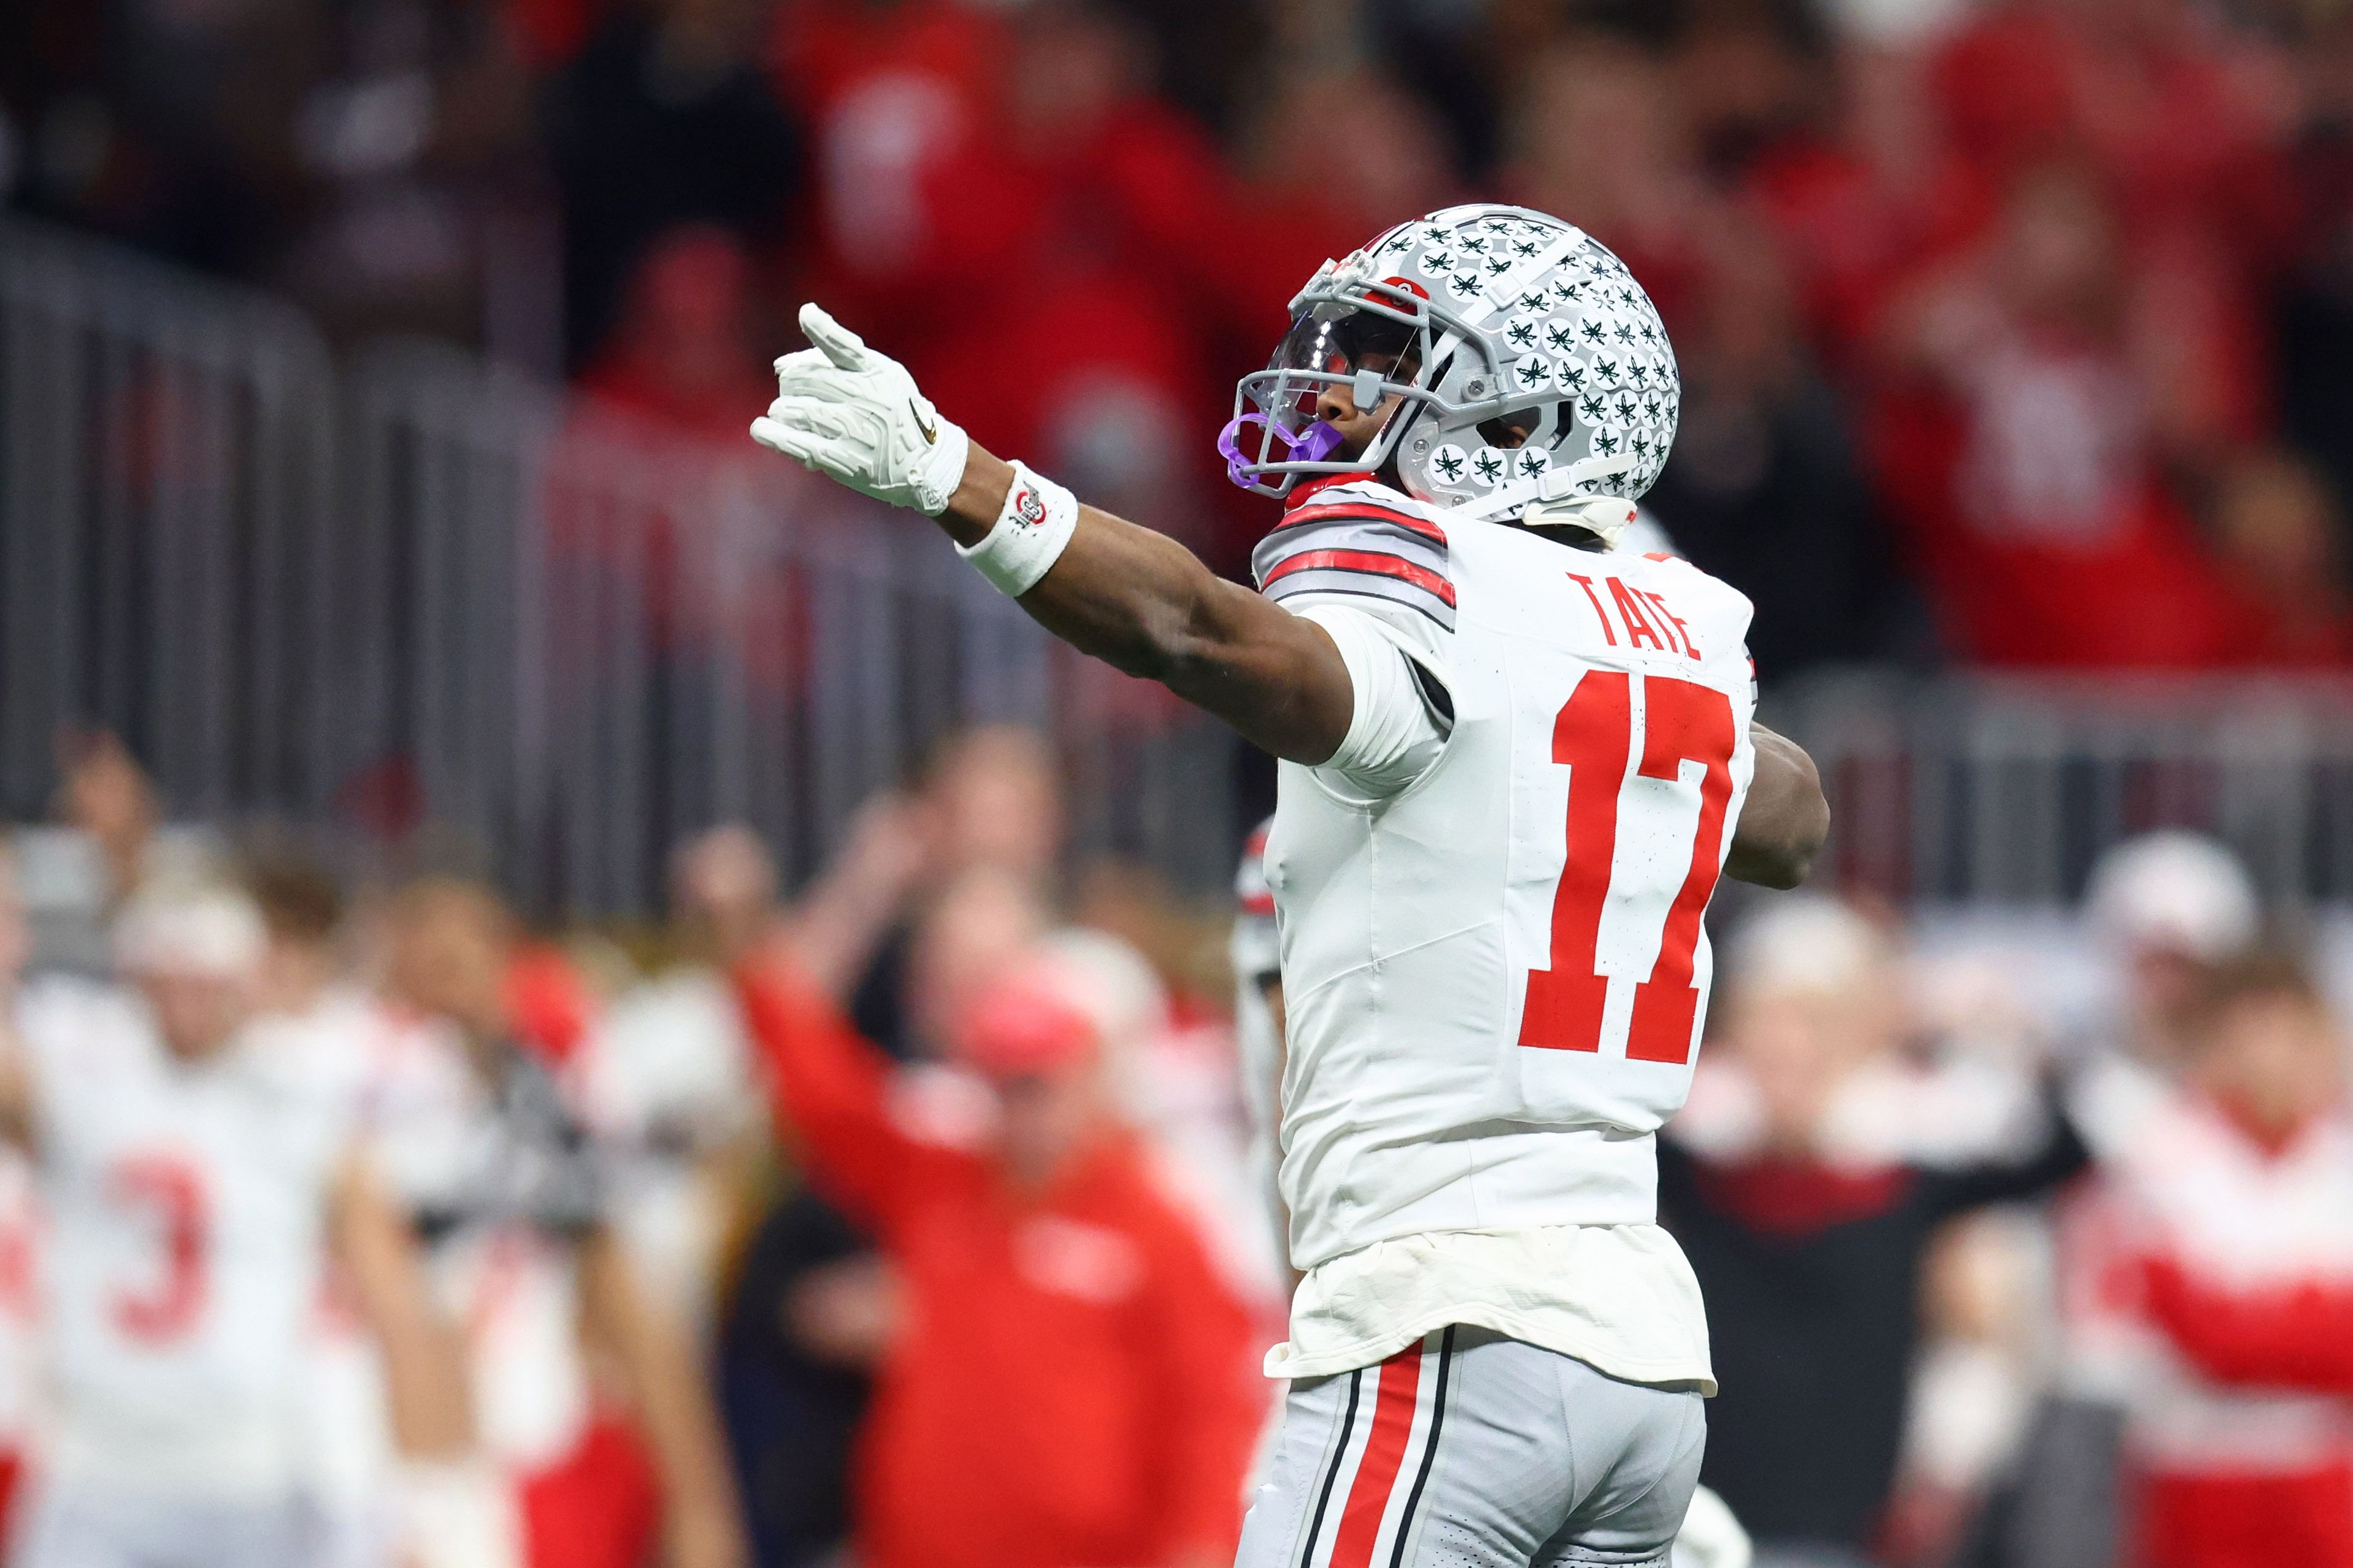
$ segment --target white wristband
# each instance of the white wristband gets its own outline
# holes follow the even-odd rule
[[[1078,503],[1071,491],[1039,476],[1017,460],[1012,464],[1014,478],[998,517],[988,534],[974,544],[957,549],[1000,592],[1018,598],[1038,584],[1066,548],[1076,527]]]

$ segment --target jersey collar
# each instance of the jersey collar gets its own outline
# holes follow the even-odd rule
[[[1335,487],[1371,480],[1375,477],[1371,469],[1353,472],[1322,476],[1294,487],[1283,502],[1285,511],[1297,509],[1320,491]]]

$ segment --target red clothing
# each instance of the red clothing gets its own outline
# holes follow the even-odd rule
[[[1979,664],[2073,668],[2202,668],[2249,662],[2255,655],[2237,595],[2201,549],[2187,517],[2159,482],[2136,430],[2034,447],[2032,438],[2063,424],[2042,409],[2002,405],[2015,382],[1971,399],[1927,389],[1883,390],[1872,411],[1871,447],[1881,489],[1930,591],[1945,634],[1959,655]],[[2034,480],[2081,503],[2070,512],[2052,512],[2035,505]],[[2061,411],[2084,414],[2066,396],[2065,364],[2052,363]],[[2067,428],[2098,426],[2104,409],[2087,398],[2089,416],[2068,421]]]
[[[2353,1567],[2353,1125],[2340,1115],[2321,1116],[2288,1141],[2261,1142],[2214,1102],[2184,1093],[2137,1127],[2067,1224],[2061,1249],[2071,1364],[2126,1392],[2128,1448],[2137,1470],[2132,1568]]]
[[[2138,1510],[2140,1561],[2148,1568],[2261,1568],[2289,1563],[2328,1568],[2353,1566],[2353,1461],[2290,1473],[2152,1474],[2144,1484]],[[2147,1267],[2145,1311],[2197,1371],[2216,1383],[2353,1395],[2353,1282],[2317,1279],[2245,1290],[2229,1290],[2200,1280],[2170,1258],[2158,1258]]]
[[[573,1449],[554,1466],[519,1480],[516,1496],[527,1568],[633,1568],[648,1561],[659,1531],[660,1510],[659,1485],[643,1443],[633,1428],[614,1416],[594,1417]]]
[[[1250,1364],[1256,1346],[1249,1312],[1223,1284],[1180,1211],[1156,1189],[1136,1148],[1123,1137],[1099,1142],[1040,1195],[1018,1193],[987,1155],[924,1136],[893,1103],[891,1066],[822,1001],[783,974],[747,972],[741,977],[746,1018],[768,1059],[780,1120],[797,1131],[815,1183],[873,1227],[906,1282],[910,1321],[883,1369],[860,1459],[855,1514],[859,1556],[871,1568],[1080,1568],[1166,1563],[1187,1553],[1229,1556],[1239,1530],[1244,1468],[1265,1400]]]

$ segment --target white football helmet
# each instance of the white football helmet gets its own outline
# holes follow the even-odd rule
[[[1614,253],[1570,224],[1521,206],[1476,205],[1451,207],[1396,227],[1340,262],[1326,262],[1292,303],[1293,323],[1267,368],[1240,379],[1234,417],[1219,437],[1233,481],[1246,489],[1282,497],[1303,476],[1377,470],[1393,458],[1405,489],[1420,500],[1483,518],[1512,517],[1532,503],[1578,496],[1641,497],[1662,468],[1676,429],[1681,384],[1673,353],[1653,303]],[[1318,416],[1318,394],[1344,384],[1359,409],[1396,394],[1402,401],[1365,451],[1350,460],[1335,458],[1340,435]]]

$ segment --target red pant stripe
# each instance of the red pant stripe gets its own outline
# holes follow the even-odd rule
[[[1401,1468],[1416,1415],[1423,1349],[1419,1342],[1388,1358],[1379,1367],[1377,1402],[1364,1453],[1352,1483],[1329,1563],[1329,1568],[1368,1568],[1388,1501]]]

